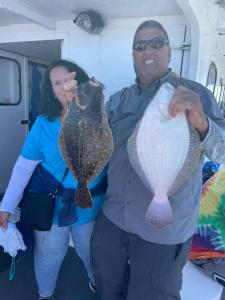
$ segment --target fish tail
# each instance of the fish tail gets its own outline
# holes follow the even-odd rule
[[[174,217],[172,209],[168,200],[168,198],[163,201],[158,202],[160,201],[156,201],[156,196],[154,196],[152,201],[149,206],[145,217],[145,222],[150,225],[160,228],[163,228],[170,225],[174,224]]]
[[[91,208],[92,206],[92,200],[90,192],[87,187],[87,184],[85,183],[79,183],[78,181],[78,186],[76,190],[75,191],[75,196],[74,200],[75,204],[79,205],[82,208]]]

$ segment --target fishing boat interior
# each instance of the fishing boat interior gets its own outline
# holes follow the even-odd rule
[[[4,194],[15,162],[20,153],[23,142],[37,115],[40,98],[40,90],[44,72],[52,60],[62,58],[72,60],[76,62],[87,71],[89,75],[94,77],[105,85],[104,95],[107,102],[109,96],[123,87],[131,85],[135,80],[135,75],[132,59],[132,41],[134,33],[138,25],[145,20],[153,19],[161,22],[168,32],[172,51],[170,66],[177,75],[196,81],[207,87],[214,95],[223,114],[225,114],[225,0],[219,0],[113,0],[66,0],[47,0],[43,1],[31,0],[0,0],[0,126],[1,135],[0,144],[0,201]],[[34,279],[33,260],[33,245],[31,241],[27,250],[16,260],[13,280],[9,280],[10,266],[12,267],[12,258],[0,247],[0,300],[32,300],[37,299],[37,287]],[[99,298],[88,290],[88,280],[80,261],[72,249],[73,245],[71,240],[69,249],[60,274],[59,283],[56,292],[56,299],[98,300]],[[208,277],[189,261],[183,270],[183,287],[181,293],[182,300],[221,300],[225,299],[222,285]],[[16,216],[13,216],[13,222],[18,225],[20,217],[20,208],[18,208]],[[89,11],[97,13],[94,18]]]

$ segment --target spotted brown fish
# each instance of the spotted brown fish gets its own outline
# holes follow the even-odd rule
[[[90,79],[88,82],[79,84],[77,89],[78,99],[75,99],[71,104],[68,112],[62,122],[62,123],[59,135],[59,147],[63,157],[68,167],[78,182],[74,202],[83,208],[91,207],[92,205],[90,193],[86,185],[89,183],[97,176],[107,163],[111,155],[113,147],[112,136],[111,130],[108,124],[104,107],[103,86],[94,79]]]

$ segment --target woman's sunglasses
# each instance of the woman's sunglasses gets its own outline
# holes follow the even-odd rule
[[[167,38],[163,37],[156,37],[149,40],[143,40],[135,41],[133,44],[133,51],[137,51],[139,52],[144,51],[147,47],[147,45],[154,49],[159,49],[165,46],[165,45],[169,45],[169,42]]]

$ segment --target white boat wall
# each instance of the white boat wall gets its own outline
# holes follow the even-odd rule
[[[32,78],[36,69],[42,74],[49,63],[54,59],[65,58],[76,62],[87,71],[89,75],[93,76],[105,85],[105,101],[112,94],[124,86],[128,86],[134,82],[135,76],[132,61],[132,41],[134,33],[138,25],[145,20],[153,19],[162,23],[168,31],[172,51],[171,68],[179,75],[199,82],[208,87],[214,94],[223,112],[225,99],[225,0],[102,0],[0,0],[0,137],[0,198],[4,193],[15,161],[20,153],[24,139],[29,129],[29,123],[32,113],[36,113],[35,97],[31,96],[34,91],[34,82]],[[185,268],[184,276],[185,282],[182,292],[182,300],[219,300],[222,289],[217,283],[196,273],[196,270],[192,270],[193,266],[188,264]],[[105,23],[103,30],[98,34],[92,35],[79,28],[73,21],[77,15],[86,10],[94,10],[101,15]],[[200,290],[196,299],[191,295],[192,287],[196,282],[195,278],[201,278],[199,286]],[[206,291],[207,286],[212,293]],[[205,292],[202,296],[203,288]]]
[[[80,0],[74,1],[48,0],[44,1],[28,0],[0,0],[0,48],[1,52],[0,71],[1,84],[0,95],[0,126],[1,130],[0,161],[0,193],[4,193],[14,162],[21,150],[21,146],[28,129],[30,103],[31,75],[32,63],[36,63],[41,68],[52,60],[61,57],[75,61],[83,67],[88,73],[104,83],[106,87],[105,98],[122,87],[131,84],[135,78],[132,62],[131,50],[133,34],[137,26],[146,19],[154,19],[159,21],[168,29],[172,51],[171,67],[179,75],[198,81],[206,85],[209,67],[212,66],[207,85],[218,96],[224,97],[225,39],[225,16],[224,1],[206,0],[160,0],[156,1],[142,0],[118,0],[96,1]],[[82,30],[73,23],[73,19],[81,12],[87,9],[91,9],[100,13],[106,24],[99,35],[92,35]],[[214,75],[216,79],[216,87],[214,87]],[[8,57],[14,60],[3,59]]]

